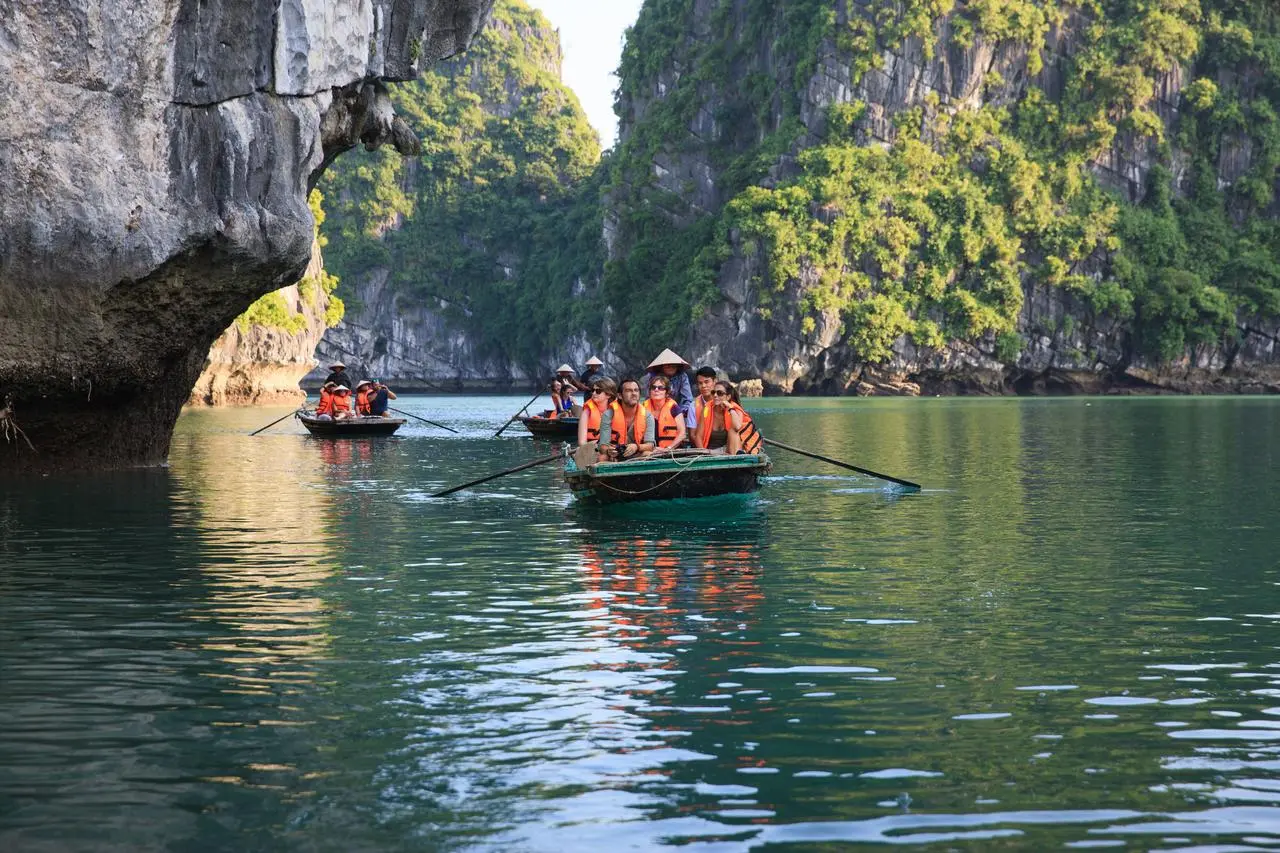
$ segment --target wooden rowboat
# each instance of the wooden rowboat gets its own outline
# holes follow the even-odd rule
[[[405,419],[363,416],[334,420],[317,418],[304,411],[299,411],[296,416],[313,436],[332,437],[374,436],[391,435],[407,422]]]
[[[580,469],[571,457],[564,468],[564,476],[575,498],[587,503],[608,504],[658,500],[683,499],[750,493],[758,490],[761,477],[771,470],[771,462],[766,454],[716,455],[703,451],[685,450],[638,460],[622,462],[599,462]]]
[[[557,440],[561,439],[574,440],[577,436],[579,419],[572,417],[551,418],[546,416],[550,413],[545,411],[543,415],[537,416],[522,417],[519,419],[534,437]]]

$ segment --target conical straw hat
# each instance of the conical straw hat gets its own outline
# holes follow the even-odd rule
[[[648,366],[648,369],[652,369],[666,365],[671,364],[688,368],[692,366],[672,350],[668,348],[663,350]]]
[[[603,366],[603,362],[597,357],[593,356],[585,362],[587,366],[596,366],[598,367]]]
[[[564,363],[556,369],[556,373],[565,372],[573,373],[574,369],[568,364]]]

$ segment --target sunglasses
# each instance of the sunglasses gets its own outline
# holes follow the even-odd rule
[[[599,394],[607,395],[608,392],[606,390],[597,388],[598,389],[592,389],[591,393],[594,395]]]
[[[724,390],[718,389],[712,392],[712,396],[729,396],[728,392]]]
[[[656,390],[667,390],[668,386],[665,385],[656,384],[648,386],[651,391]]]

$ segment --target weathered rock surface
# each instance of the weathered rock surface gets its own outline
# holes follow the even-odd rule
[[[380,80],[411,78],[418,67],[462,51],[481,26],[491,0],[56,0],[43,4],[7,4],[0,21],[0,199],[0,404],[31,438],[35,452],[16,442],[0,443],[0,469],[143,466],[164,461],[175,420],[204,364],[210,345],[256,297],[299,279],[309,260],[313,228],[306,195],[329,160],[358,143],[413,149],[417,142],[392,112]]]
[[[306,292],[296,283],[279,291],[288,309],[303,318],[305,325],[298,332],[290,332],[282,328],[236,322],[221,334],[209,350],[206,364],[190,394],[188,405],[199,406],[299,404],[306,398],[298,383],[317,364],[313,354],[325,328],[325,316],[329,297],[322,287],[314,286]],[[320,245],[316,239],[304,279],[318,281],[323,274],[323,258]]]
[[[327,366],[335,361],[345,363],[350,374],[358,378],[379,378],[401,391],[495,391],[524,390],[546,380],[545,376],[530,378],[519,366],[487,355],[449,321],[439,304],[405,297],[386,285],[386,269],[375,269],[360,280],[343,321],[325,332],[316,350],[316,367],[303,379],[304,387],[314,392],[328,372]],[[596,354],[609,361],[611,353],[595,351],[583,338],[562,343],[562,357],[580,369],[587,359]],[[360,306],[358,311],[349,310],[351,303]]]

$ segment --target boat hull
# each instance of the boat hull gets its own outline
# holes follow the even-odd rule
[[[707,455],[665,460],[642,460],[633,462],[596,464],[580,470],[571,460],[565,469],[565,479],[576,498],[584,503],[599,504],[614,504],[644,501],[686,499],[750,493],[759,490],[761,477],[768,473],[772,464],[766,455],[724,456]]]
[[[555,439],[576,439],[578,430],[578,418],[565,418],[553,419],[537,416],[530,417],[521,417],[520,420],[532,435],[538,438]]]
[[[313,436],[326,437],[343,437],[384,436],[393,434],[407,421],[403,419],[376,417],[363,417],[335,420],[319,419],[299,414],[298,419]]]

